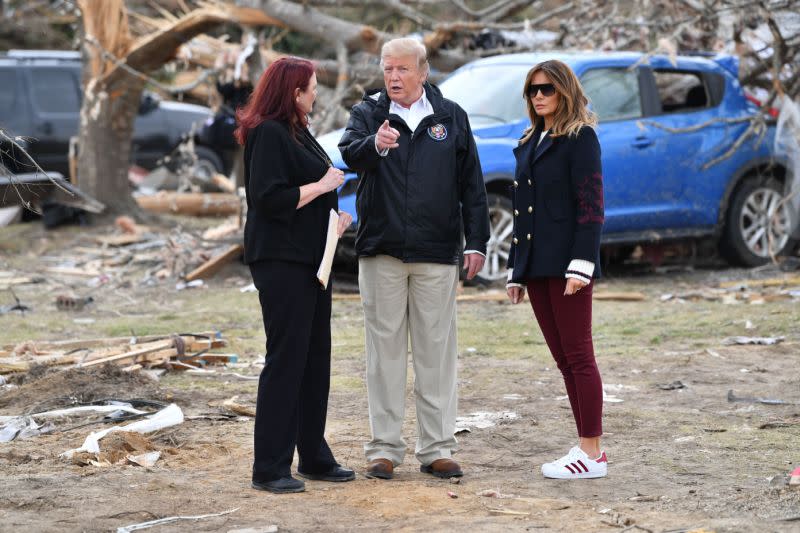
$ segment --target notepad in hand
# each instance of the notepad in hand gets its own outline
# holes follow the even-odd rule
[[[327,289],[329,279],[333,260],[338,240],[338,227],[339,215],[333,209],[330,211],[325,250],[317,273],[317,277],[324,289]]]

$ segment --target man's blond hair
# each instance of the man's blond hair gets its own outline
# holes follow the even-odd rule
[[[381,51],[381,69],[384,65],[384,58],[389,57],[397,57],[412,56],[416,57],[418,66],[421,72],[427,75],[429,68],[426,49],[424,45],[416,39],[406,37],[393,39],[383,44]]]

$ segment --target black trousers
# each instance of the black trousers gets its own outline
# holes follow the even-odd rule
[[[251,264],[250,268],[259,296],[267,340],[265,366],[260,375],[255,419],[253,480],[265,482],[289,476],[295,445],[299,456],[298,469],[305,473],[323,473],[337,464],[324,437],[330,381],[331,321],[331,285],[324,291],[316,278],[316,268],[303,264],[271,260]]]

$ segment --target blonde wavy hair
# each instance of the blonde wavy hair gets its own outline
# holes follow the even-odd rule
[[[548,60],[535,65],[528,73],[522,90],[531,124],[525,131],[519,144],[523,144],[530,139],[538,123],[544,120],[536,113],[532,100],[528,94],[528,88],[537,72],[543,72],[554,86],[560,98],[554,116],[554,121],[549,133],[551,137],[568,136],[576,136],[583,126],[595,127],[597,123],[597,116],[587,108],[589,101],[578,79],[570,67],[561,61],[555,60]]]

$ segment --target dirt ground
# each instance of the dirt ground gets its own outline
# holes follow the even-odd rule
[[[200,377],[172,371],[156,381],[142,374],[125,374],[113,368],[47,371],[42,368],[10,379],[0,390],[0,415],[19,415],[105,398],[175,401],[188,417],[184,423],[137,439],[114,441],[130,450],[161,450],[161,459],[153,466],[82,466],[58,457],[61,452],[80,446],[88,432],[104,426],[71,428],[62,423],[54,433],[0,444],[0,531],[103,531],[163,517],[204,515],[236,509],[230,514],[154,527],[154,531],[226,531],[275,525],[279,531],[422,530],[621,532],[731,531],[736,532],[800,531],[800,487],[785,486],[786,477],[800,462],[800,282],[797,275],[769,267],[747,271],[711,264],[656,270],[619,266],[597,285],[596,293],[642,292],[644,301],[594,301],[595,348],[607,393],[604,446],[610,461],[608,478],[573,482],[543,480],[538,466],[565,453],[577,441],[563,386],[527,304],[516,306],[493,300],[490,292],[469,286],[463,293],[487,297],[459,303],[459,416],[482,412],[506,414],[496,425],[458,434],[464,478],[457,484],[423,475],[413,455],[415,435],[413,394],[409,385],[405,434],[409,447],[406,459],[391,482],[365,479],[363,446],[369,436],[364,369],[363,324],[360,303],[341,289],[353,289],[352,282],[340,279],[333,319],[333,365],[327,437],[339,461],[359,473],[354,483],[307,482],[306,493],[278,496],[252,490],[249,485],[253,421],[248,417],[224,417],[223,401],[236,395],[241,403],[253,403],[257,384],[228,376]],[[260,372],[264,340],[256,293],[239,292],[250,281],[243,265],[230,265],[200,289],[175,290],[175,279],[146,284],[138,274],[90,288],[86,277],[49,275],[44,268],[88,245],[103,228],[75,228],[46,232],[37,223],[0,229],[0,271],[44,277],[44,282],[14,286],[14,294],[33,310],[0,315],[0,346],[27,341],[218,330],[230,341],[229,351],[240,354],[234,372],[255,376]],[[57,311],[53,301],[64,290],[95,299],[81,311]],[[735,336],[785,337],[776,345],[732,345],[725,340]],[[781,399],[782,405],[729,400],[729,390],[738,398]],[[0,307],[14,302],[11,292],[0,290]],[[753,279],[784,279],[783,283],[761,287]],[[742,281],[742,286],[720,288],[724,281]],[[501,497],[481,496],[490,489]]]

